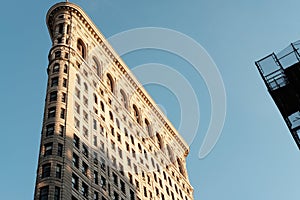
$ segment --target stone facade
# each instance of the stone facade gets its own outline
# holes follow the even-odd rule
[[[139,200],[143,199],[162,200],[193,200],[193,189],[188,180],[185,160],[190,149],[166,117],[162,114],[154,102],[134,76],[126,65],[108,43],[104,37],[81,8],[72,3],[64,2],[54,5],[48,12],[46,20],[53,45],[49,52],[48,81],[42,133],[34,199],[39,200],[81,200],[85,199],[98,200]]]

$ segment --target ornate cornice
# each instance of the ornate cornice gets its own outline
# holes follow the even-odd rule
[[[63,2],[56,4],[50,8],[47,14],[46,20],[49,31],[52,39],[53,37],[53,32],[54,14],[62,10],[67,11],[75,14],[79,18],[86,28],[94,38],[101,46],[104,50],[109,58],[111,58],[120,71],[128,80],[131,84],[136,90],[140,96],[144,101],[153,111],[161,121],[165,127],[172,135],[181,146],[184,150],[184,156],[187,156],[189,152],[189,147],[184,141],[182,137],[178,134],[176,130],[171,123],[156,107],[154,102],[143,88],[141,85],[130,71],[130,70],[122,60],[119,56],[114,56],[119,54],[117,54],[106,40],[105,38],[91,20],[80,7],[72,3],[66,2]]]

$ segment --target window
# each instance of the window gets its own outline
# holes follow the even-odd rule
[[[82,152],[87,158],[89,153],[88,151],[88,147],[84,144],[82,144]]]
[[[185,172],[184,167],[180,159],[178,158],[177,160],[179,171],[181,174],[185,176]]]
[[[113,196],[113,200],[119,200],[119,194],[115,191],[114,190]]]
[[[56,178],[59,178],[60,180],[61,177],[62,165],[58,164],[56,166]]]
[[[81,191],[83,196],[86,198],[88,197],[88,185],[86,183],[82,182],[82,190]]]
[[[122,192],[126,195],[126,189],[125,184],[121,179],[120,182],[120,188]]]
[[[84,110],[83,111],[83,117],[85,121],[88,121],[89,115],[88,117],[88,113]]]
[[[140,116],[138,108],[137,109],[136,105],[133,105],[133,112],[134,118],[136,121],[137,122],[140,124]]]
[[[88,91],[88,87],[86,83],[84,83],[84,88],[87,93]]]
[[[56,125],[52,124],[50,124],[46,126],[46,136],[49,136],[54,134],[54,126]]]
[[[62,23],[58,24],[58,32],[59,34],[63,34],[63,29],[64,25],[65,24]]]
[[[122,150],[118,147],[118,151],[120,159],[121,158],[123,158],[122,154]]]
[[[67,87],[67,79],[63,78],[63,87]]]
[[[75,128],[80,129],[80,121],[76,118],[74,118],[75,126]]]
[[[152,137],[151,127],[149,122],[146,118],[145,120],[146,130],[149,136]]]
[[[105,111],[105,107],[103,102],[101,100],[100,103],[101,109],[104,113]]]
[[[57,156],[58,156],[62,157],[63,147],[63,145],[62,144],[58,144]]]
[[[95,135],[93,135],[93,143],[96,148],[97,146],[97,136]]]
[[[88,172],[88,166],[83,160],[82,163],[82,169],[81,169],[83,174],[86,176],[87,176]]]
[[[77,148],[79,149],[80,141],[79,137],[75,134],[73,136],[73,145]]]
[[[63,125],[59,125],[59,135],[62,136],[63,136],[64,132],[64,126]]]
[[[48,110],[48,118],[54,118],[56,113],[56,107],[50,107]]]
[[[81,80],[79,75],[77,73],[76,76],[76,81],[78,85],[81,85]]]
[[[100,184],[103,189],[106,190],[106,178],[102,176],[101,176],[100,180]]]
[[[114,121],[113,120],[113,115],[111,111],[109,111],[110,120]]]
[[[94,103],[97,104],[98,104],[98,99],[96,95],[97,94],[92,95],[94,96]]]
[[[55,73],[59,72],[59,64],[57,63],[55,63],[53,67],[53,71],[51,72]]]
[[[80,106],[76,101],[75,103],[75,110],[79,115],[80,113]]]
[[[104,159],[104,158],[101,157],[100,160],[101,158],[101,166],[100,166],[103,171],[105,171],[106,163]]]
[[[52,155],[52,151],[53,143],[48,143],[44,145],[44,156],[47,156]]]
[[[51,171],[51,164],[49,163],[45,164],[42,166],[42,178],[50,177]]]
[[[133,191],[131,189],[130,191],[130,200],[135,200],[135,195]]]
[[[82,40],[80,39],[78,39],[77,42],[77,50],[80,56],[84,59],[85,59],[85,46]]]
[[[78,176],[76,176],[73,172],[72,174],[72,188],[78,190],[79,185],[78,181],[79,183],[79,179]]]
[[[111,141],[111,147],[114,151],[115,149],[115,143],[112,139]]]
[[[116,186],[118,186],[118,177],[113,171],[112,175],[113,177],[113,181]]]
[[[40,189],[40,195],[39,200],[48,200],[49,188],[49,186],[45,186],[41,188]]]
[[[65,119],[65,109],[63,108],[61,108],[60,118],[63,119]]]
[[[107,74],[107,83],[108,87],[113,94],[114,91],[114,82],[112,76],[109,74]]]
[[[126,109],[128,108],[128,106],[127,97],[125,93],[121,88],[120,92],[121,96],[121,102]]]
[[[54,200],[60,200],[60,188],[59,187],[55,187]]]
[[[102,68],[101,70],[101,65],[98,60],[94,57],[93,58],[93,64],[92,65],[95,71],[99,78],[100,76],[101,78],[101,72]]]
[[[66,102],[66,93],[62,93],[61,101],[64,103]]]
[[[55,54],[55,58],[57,58],[61,57],[61,51],[56,51]]]
[[[97,122],[94,118],[93,120],[93,129],[96,130],[97,130]]]
[[[73,159],[72,157],[73,166],[77,168],[79,168],[79,158],[77,154],[73,153]]]
[[[85,127],[83,127],[83,136],[86,138],[88,138],[89,134],[89,132],[87,128]]]
[[[53,91],[55,92],[51,92],[50,95],[49,100],[50,102],[57,101],[57,91]]]
[[[97,184],[98,184],[98,172],[96,171],[94,171],[94,183]]]
[[[98,192],[94,191],[94,200],[99,200],[99,196]]]
[[[64,67],[64,71],[62,72],[67,73],[68,71],[68,67],[65,63]]]
[[[163,150],[163,141],[160,135],[157,133],[156,135],[157,139],[157,143],[158,143],[160,149]]]

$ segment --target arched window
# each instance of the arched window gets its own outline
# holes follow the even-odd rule
[[[166,145],[169,156],[171,162],[174,163],[174,161],[175,161],[173,152],[169,145],[168,144]]]
[[[151,126],[148,120],[146,118],[145,120],[146,130],[149,136],[151,137],[152,135]]]
[[[92,65],[95,71],[99,78],[100,77],[101,77],[102,70],[102,66],[99,61],[98,61],[96,57],[93,57],[93,64]]]
[[[84,83],[84,87],[85,91],[88,91],[88,87],[86,83]]]
[[[164,151],[164,146],[163,141],[160,135],[158,133],[156,134],[157,142],[158,144],[160,149],[163,151]]]
[[[101,100],[100,103],[101,109],[104,113],[105,111],[105,107],[103,102]]]
[[[78,84],[79,86],[81,84],[81,80],[79,75],[77,73],[76,75],[76,81]]]
[[[98,99],[96,94],[92,95],[94,96],[94,103],[97,104],[98,104]]]
[[[120,91],[121,97],[121,101],[124,107],[127,109],[128,107],[127,97],[124,91],[121,89]]]
[[[113,115],[111,111],[109,111],[110,120],[114,121],[113,120]]]
[[[140,115],[138,109],[134,103],[133,108],[133,114],[136,121],[140,124]]]
[[[79,53],[81,57],[85,59],[86,53],[85,45],[84,44],[82,40],[80,39],[78,39],[77,42],[77,47],[78,53]]]
[[[107,74],[107,84],[109,88],[112,93],[114,92],[114,82],[112,76],[109,74]]]
[[[181,174],[185,176],[185,171],[182,163],[180,159],[178,157],[177,160],[179,171]]]

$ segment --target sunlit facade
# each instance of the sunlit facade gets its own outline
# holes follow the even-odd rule
[[[34,199],[39,200],[136,200],[148,199],[155,200],[193,200],[193,189],[189,182],[186,167],[186,158],[190,149],[169,121],[161,112],[154,102],[134,76],[112,48],[101,33],[81,8],[74,4],[66,2],[55,4],[48,12],[46,19],[53,47],[49,51],[48,80],[41,140]]]

